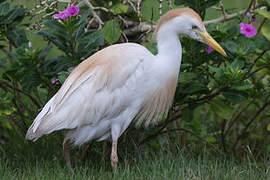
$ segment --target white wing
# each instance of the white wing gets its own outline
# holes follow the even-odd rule
[[[144,90],[140,90],[147,78],[147,73],[144,69],[148,69],[155,57],[141,45],[130,43],[125,43],[111,46],[98,52],[77,66],[67,79],[60,89],[50,101],[45,105],[43,109],[38,115],[28,131],[26,137],[28,139],[37,139],[44,134],[48,134],[54,131],[62,129],[71,129],[88,124],[95,123],[103,119],[111,119],[116,117],[128,107],[133,105],[135,109],[139,107],[144,97]]]

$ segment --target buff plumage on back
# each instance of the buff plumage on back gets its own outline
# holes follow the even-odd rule
[[[72,129],[86,125],[94,124],[104,119],[112,119],[119,115],[132,105],[133,102],[125,99],[131,91],[135,94],[134,89],[129,89],[129,87],[144,86],[140,83],[147,83],[143,78],[150,80],[144,74],[151,68],[151,64],[155,57],[146,49],[142,45],[132,44],[115,45],[104,49],[98,52],[81,63],[70,75],[60,89],[50,101],[45,105],[43,109],[38,115],[28,131],[26,137],[28,139],[35,140],[44,134],[48,134],[54,131],[62,129]],[[144,122],[145,126],[160,119],[163,114],[166,114],[172,102],[177,82],[177,73],[170,78],[166,84],[155,85],[156,88],[150,85],[147,95],[141,94],[136,95],[140,100],[137,108],[134,108],[134,117],[131,117],[138,126]],[[99,94],[101,93],[105,94],[107,98],[105,102]],[[86,115],[81,114],[86,113]]]
[[[102,114],[93,118],[89,117],[89,122],[78,122],[74,119],[70,119],[60,118],[61,115],[57,116],[59,112],[68,105],[67,102],[76,92],[77,94],[80,87],[85,83],[90,83],[88,94],[81,94],[82,98],[86,98],[90,99],[87,103],[91,104],[97,92],[105,91],[110,94],[110,98],[114,98],[114,90],[123,87],[129,78],[133,76],[141,63],[140,59],[131,59],[120,53],[126,51],[126,47],[116,45],[104,49],[98,52],[84,61],[75,68],[74,72],[72,72],[60,89],[50,101],[45,105],[43,109],[36,118],[34,122],[29,129],[26,136],[27,139],[35,140],[44,134],[48,134],[54,131],[62,129],[72,129],[84,124],[90,124],[101,119]],[[104,105],[99,100],[98,103],[93,105],[98,109],[103,109],[108,105]],[[73,96],[74,104],[76,104],[76,97]],[[94,109],[89,109],[89,111],[97,111]],[[132,51],[132,48],[128,49]],[[82,106],[80,103],[78,106]],[[72,113],[76,115],[76,112]],[[81,112],[77,112],[78,115]]]

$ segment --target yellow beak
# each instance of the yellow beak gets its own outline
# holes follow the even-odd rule
[[[198,33],[201,37],[205,43],[212,47],[214,49],[221,54],[226,57],[227,56],[225,51],[224,50],[207,32],[204,32],[198,31]]]

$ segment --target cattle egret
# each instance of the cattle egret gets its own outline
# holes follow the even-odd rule
[[[157,40],[158,54],[154,55],[143,46],[135,43],[125,43],[112,45],[99,51],[78,65],[66,80],[58,92],[51,98],[38,115],[29,129],[26,136],[27,139],[35,141],[43,135],[51,133],[58,130],[67,129],[67,133],[63,143],[63,149],[66,161],[70,165],[69,147],[71,142],[75,145],[80,145],[93,140],[101,141],[106,140],[112,140],[111,161],[112,168],[116,169],[118,160],[117,151],[117,140],[132,122],[137,125],[142,125],[147,126],[166,115],[173,100],[174,94],[176,89],[182,54],[181,44],[179,40],[179,35],[183,35],[207,44],[212,47],[222,55],[226,56],[225,52],[222,48],[207,32],[200,17],[196,12],[189,8],[180,8],[171,10],[161,17],[157,24],[155,32]]]

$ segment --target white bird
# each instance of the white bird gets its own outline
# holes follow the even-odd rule
[[[78,65],[66,80],[58,92],[51,98],[38,115],[29,129],[27,133],[26,138],[30,140],[36,140],[45,134],[49,134],[55,131],[64,129],[68,130],[63,143],[63,148],[67,164],[70,164],[69,147],[71,141],[76,145],[80,145],[93,140],[101,141],[106,140],[112,140],[111,162],[112,168],[116,169],[118,160],[117,151],[117,140],[132,122],[137,125],[143,125],[147,126],[151,123],[154,123],[162,117],[167,114],[173,99],[177,84],[179,71],[181,63],[182,50],[178,35],[182,35],[200,41],[209,45],[226,57],[225,51],[220,46],[207,32],[199,15],[190,8],[180,8],[171,10],[161,17],[156,26],[155,32],[157,40],[158,54],[154,55],[143,46],[135,43],[125,43],[112,45],[99,51]]]

